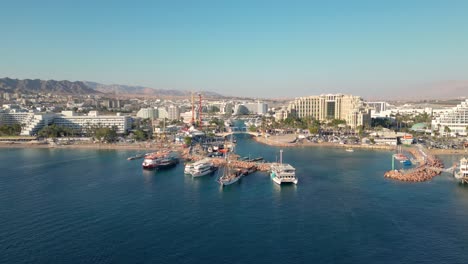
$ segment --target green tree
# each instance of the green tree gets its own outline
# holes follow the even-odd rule
[[[107,127],[100,127],[96,128],[93,135],[98,141],[113,142],[117,139],[117,129],[115,126],[111,128]]]
[[[192,142],[192,138],[187,136],[185,137],[184,138],[184,143],[186,146],[190,146]]]
[[[256,126],[252,125],[248,128],[249,132],[256,132],[257,130]]]
[[[21,129],[21,125],[19,124],[15,124],[13,125],[4,125],[0,126],[0,136],[11,136],[20,135]]]
[[[446,127],[445,125],[444,130],[446,137],[451,131],[451,129],[447,126]]]
[[[147,139],[145,132],[142,130],[136,130],[134,133],[134,139],[137,141],[143,141]]]

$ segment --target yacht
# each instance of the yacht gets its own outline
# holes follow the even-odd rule
[[[295,175],[295,169],[292,165],[284,163],[282,163],[282,150],[280,150],[280,161],[279,163],[275,163],[271,165],[271,171],[270,176],[272,180],[276,183],[280,185],[284,183],[292,183],[297,184],[298,180],[296,176]]]
[[[217,169],[216,168],[213,164],[210,159],[205,159],[201,160],[192,164],[191,166],[192,166],[191,170],[189,174],[193,176],[191,177],[199,177],[207,175],[215,171]]]

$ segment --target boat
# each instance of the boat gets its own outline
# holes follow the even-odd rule
[[[191,167],[192,167],[189,174],[193,177],[199,177],[207,175],[213,172],[218,168],[216,167],[215,167],[210,159],[203,159],[192,164]]]
[[[408,166],[412,165],[412,163],[409,159],[405,159],[407,160],[400,161],[403,165]]]
[[[399,154],[394,154],[393,157],[399,161],[404,162],[402,161],[408,160],[407,156],[401,153],[397,153]]]
[[[295,169],[292,165],[288,164],[282,162],[282,154],[283,150],[280,150],[280,161],[279,163],[275,163],[271,165],[271,169],[270,176],[272,180],[276,183],[280,185],[284,183],[292,183],[296,184],[298,183],[298,179],[295,175]]]
[[[175,166],[179,163],[179,159],[177,157],[169,156],[171,157],[166,157],[162,158],[156,166],[157,169],[164,169],[171,168]]]
[[[231,185],[232,184],[236,182],[245,175],[245,172],[240,169],[236,168],[232,168],[228,165],[226,165],[223,171],[223,175],[219,178],[218,182],[223,186]]]
[[[465,157],[460,160],[460,163],[458,172],[455,172],[454,176],[456,177],[454,178],[461,180],[465,182],[468,180],[468,159]]]
[[[262,161],[263,159],[263,157],[258,157],[256,158],[250,159],[249,161],[253,162]]]
[[[145,154],[137,154],[139,155],[132,156],[127,158],[127,160],[133,160],[143,158],[147,155]]]
[[[223,169],[222,175],[218,178],[218,182],[224,187],[225,186],[230,185],[238,181],[245,175],[245,171],[241,170],[242,169],[232,167],[229,159],[230,155],[228,151],[226,154],[226,164]],[[232,135],[231,137],[231,143],[232,141]],[[233,149],[230,150],[233,151]]]
[[[158,167],[161,161],[165,158],[169,157],[169,152],[156,152],[154,153],[150,153],[145,155],[144,160],[142,164],[142,167],[145,169],[154,169]]]
[[[344,151],[350,152],[354,152],[355,151],[351,148],[348,148]]]
[[[150,156],[145,157],[144,161],[143,161],[142,165],[144,169],[152,169],[157,168],[158,165],[160,161],[160,157],[150,155]]]

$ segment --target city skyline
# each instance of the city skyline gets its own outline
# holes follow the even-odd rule
[[[464,48],[468,42],[464,29],[468,19],[464,15],[468,9],[468,3],[461,1],[440,2],[436,1],[395,1],[391,3],[378,3],[362,1],[324,3],[299,1],[293,3],[238,1],[234,3],[222,3],[211,1],[156,3],[144,1],[134,5],[115,1],[108,3],[48,1],[40,2],[4,3],[0,27],[7,37],[0,43],[1,56],[0,71],[4,77],[16,78],[94,81],[106,84],[138,85],[158,89],[193,90],[207,90],[230,96],[268,97],[295,97],[328,93],[355,94],[370,98],[390,98],[394,99],[466,95],[468,84],[464,69],[468,66],[468,53]]]

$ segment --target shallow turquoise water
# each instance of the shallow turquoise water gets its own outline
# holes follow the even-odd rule
[[[468,187],[459,186],[447,173],[426,183],[402,183],[383,178],[383,172],[390,168],[391,152],[355,150],[353,154],[340,149],[310,148],[284,148],[284,161],[296,166],[300,184],[279,187],[264,173],[257,172],[244,178],[237,184],[221,189],[215,181],[215,176],[194,179],[183,175],[183,164],[166,171],[142,171],[141,160],[127,162],[126,157],[133,155],[134,151],[62,150],[52,149],[0,149],[0,263],[264,263],[468,263]],[[261,156],[273,161],[279,154],[279,148],[257,144],[245,136],[239,136],[237,150],[241,156]],[[452,164],[456,157],[445,157],[446,164]]]

